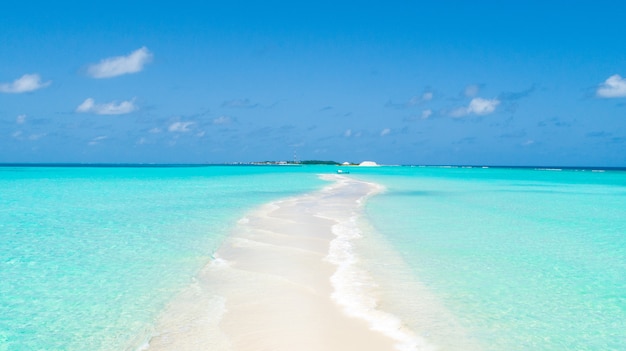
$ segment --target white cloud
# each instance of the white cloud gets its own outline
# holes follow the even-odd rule
[[[89,76],[96,78],[109,78],[127,74],[136,73],[142,71],[145,64],[149,63],[153,59],[153,55],[146,47],[142,47],[125,56],[120,56],[103,59],[99,63],[90,65],[87,70]]]
[[[192,129],[188,128],[194,124],[194,122],[174,122],[168,127],[168,131],[173,132],[190,132],[191,130]]]
[[[433,113],[431,109],[425,109],[427,110],[423,110],[421,116],[422,119],[428,119],[432,114]]]
[[[24,124],[26,121],[26,117],[28,117],[24,114],[20,114],[22,115],[18,115],[16,119],[16,123],[19,124]]]
[[[51,84],[51,81],[45,82],[41,82],[41,77],[37,74],[26,74],[11,83],[0,83],[0,92],[7,93],[22,93],[34,91],[48,86]]]
[[[99,136],[94,138],[87,144],[91,146],[97,145],[102,141],[108,139],[108,136]]]
[[[350,137],[352,135],[352,131],[351,129],[347,129],[344,133],[345,138],[346,137]]]
[[[152,134],[157,134],[162,132],[163,131],[159,128],[157,127],[153,127],[155,128],[150,129],[148,132]]]
[[[461,107],[456,109],[451,112],[451,117],[461,117],[469,114],[484,115],[490,114],[494,112],[496,108],[501,102],[497,99],[485,99],[476,97],[472,99],[467,107]]]
[[[138,109],[134,103],[134,99],[127,101],[123,101],[119,103],[115,102],[96,104],[94,98],[88,98],[76,108],[76,112],[83,113],[92,113],[100,115],[114,115],[127,114],[133,112]]]
[[[225,116],[221,116],[216,118],[215,117],[212,121],[212,124],[217,125],[229,124],[232,120],[231,117]]]
[[[405,107],[413,106],[427,101],[431,101],[435,95],[431,92],[424,92],[421,96],[417,95],[418,96],[413,96],[405,105]]]
[[[626,97],[626,78],[622,78],[620,75],[616,74],[611,76],[603,83],[599,86],[596,92],[597,96],[604,98],[609,98]]]
[[[380,134],[380,136],[385,136],[389,134],[390,134],[391,130],[388,128],[386,128],[382,130]]]
[[[493,113],[498,105],[500,104],[500,101],[496,99],[491,99],[475,98],[471,100],[468,109],[468,113],[473,113],[479,115],[483,115]]]
[[[92,112],[95,108],[95,103],[94,99],[90,98],[88,98],[76,108],[76,112],[82,112],[84,113],[88,112]]]

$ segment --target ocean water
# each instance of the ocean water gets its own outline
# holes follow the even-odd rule
[[[188,284],[197,271],[211,259],[211,255],[236,222],[247,210],[266,202],[321,187],[324,182],[317,178],[315,167],[277,167],[211,166],[207,167],[126,168],[50,167],[0,167],[0,351],[47,350],[115,350],[134,349],[149,333],[154,319],[172,297]]]
[[[355,257],[363,263],[379,286],[376,307],[396,317],[435,350],[626,350],[626,172],[487,168],[381,167],[375,168],[350,168],[350,176],[383,185],[387,190],[366,200],[365,217],[358,219],[362,240],[355,240]],[[45,350],[135,350],[149,336],[155,320],[167,304],[208,261],[237,221],[259,204],[319,189],[329,184],[317,178],[319,173],[334,173],[334,167],[280,167],[212,166],[148,168],[30,167],[0,167],[0,351]]]
[[[402,258],[399,264],[381,262],[380,257],[369,258],[384,274],[393,276],[383,290],[394,303],[383,305],[441,350],[479,349],[488,350],[626,350],[626,172],[614,171],[597,172],[593,171],[483,168],[386,168],[359,170],[358,177],[385,185],[386,192],[371,199],[367,204],[369,232],[390,246]],[[416,280],[417,288],[409,288],[400,281]]]

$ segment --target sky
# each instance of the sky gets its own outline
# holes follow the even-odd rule
[[[92,1],[54,1],[4,0],[0,6],[0,163],[220,163],[283,160],[373,161],[384,164],[626,167],[626,1],[449,1],[230,1],[226,2]]]

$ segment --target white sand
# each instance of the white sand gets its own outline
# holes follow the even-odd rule
[[[202,271],[193,285],[174,300],[163,315],[145,349],[154,350],[290,350],[344,351],[349,350],[426,350],[431,349],[404,327],[399,319],[377,308],[376,287],[366,273],[355,268],[355,260],[350,241],[359,234],[351,230],[355,216],[359,214],[363,200],[379,189],[375,185],[335,175],[325,177],[336,182],[322,191],[266,205],[241,220],[234,233],[217,252],[215,260]]]

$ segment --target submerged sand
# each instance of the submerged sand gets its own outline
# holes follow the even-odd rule
[[[268,204],[251,213],[239,222],[235,231],[217,252],[213,261],[203,269],[192,285],[173,301],[161,318],[144,349],[153,350],[327,350],[426,350],[431,348],[405,327],[397,317],[379,309],[376,288],[367,273],[356,268],[357,257],[353,253],[352,241],[360,235],[354,222],[361,212],[364,199],[380,190],[377,185],[340,176],[330,175],[322,177],[335,183],[320,191]]]

